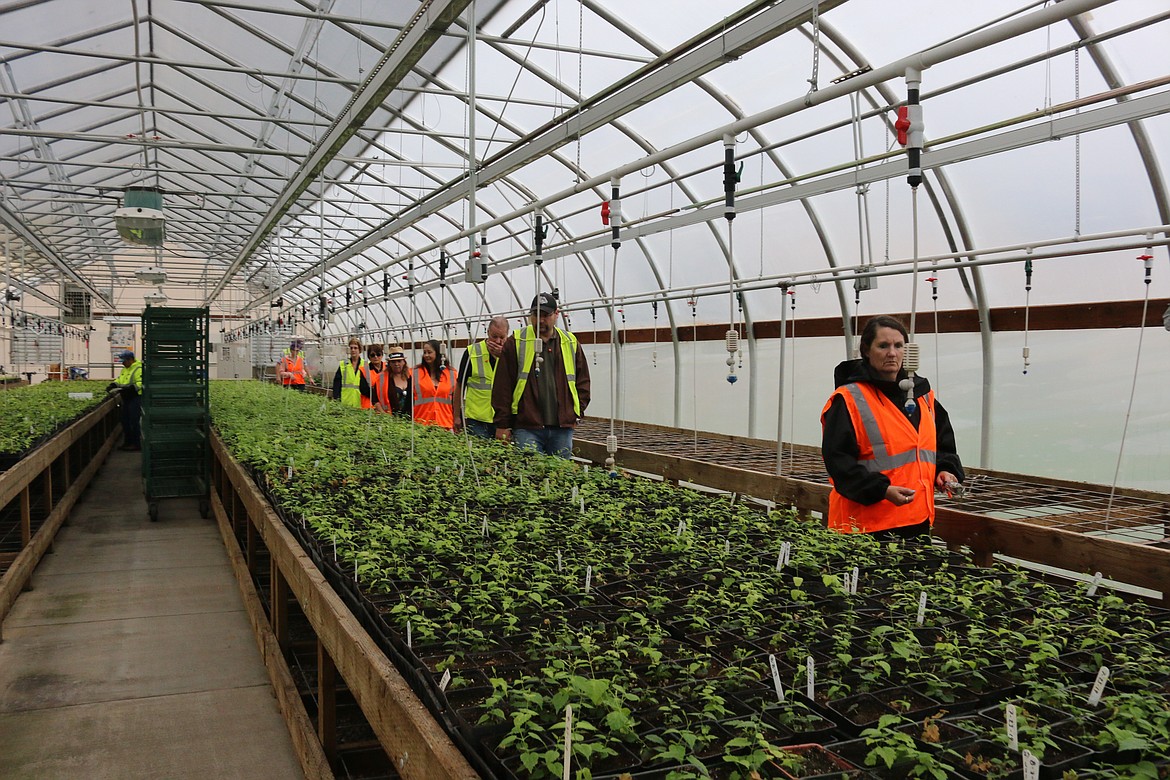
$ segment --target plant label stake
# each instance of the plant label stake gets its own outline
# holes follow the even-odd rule
[[[572,724],[572,709],[571,704],[566,704],[565,715],[564,749],[563,756],[563,780],[570,780],[571,764]]]
[[[679,523],[676,530],[676,537],[681,537],[685,529],[686,525],[685,519],[680,519]]]
[[[583,496],[581,496],[580,499],[580,512],[583,514],[585,511],[585,500]]]
[[[441,466],[437,465],[436,464],[434,472],[436,475],[440,474],[441,470]]]
[[[1098,672],[1088,700],[1089,706],[1097,706],[1099,703],[1110,674],[1109,668],[1103,665]]]
[[[774,654],[769,654],[769,661],[778,702],[782,703],[785,701],[784,696],[782,683],[778,666],[777,660]]]
[[[440,691],[444,693],[450,682],[452,677],[450,669],[444,670],[444,672],[440,680],[439,685]]]
[[[725,539],[724,551],[725,555],[731,554],[730,553],[730,541],[729,539]]]
[[[1022,758],[1023,776],[1024,780],[1039,780],[1040,760],[1028,749],[1022,750]]]
[[[1094,596],[1102,580],[1102,572],[1098,571],[1094,575],[1088,586],[1087,595],[1090,597]]]
[[[550,482],[549,478],[544,479],[543,492],[546,496],[549,492],[550,488]]]
[[[562,554],[561,550],[558,549],[556,553],[557,561],[557,571],[561,572],[563,568],[563,563]]]
[[[782,571],[784,560],[783,549],[778,553],[776,562],[775,569],[778,573]]]
[[[572,487],[572,501],[577,503],[578,497],[578,486],[574,484]]]
[[[784,564],[786,565],[790,563],[792,546],[791,542],[782,542],[781,548],[781,552],[783,556]]]
[[[924,625],[924,621],[927,601],[927,595],[926,591],[920,591],[919,602],[916,622],[918,626]]]
[[[738,495],[736,492],[732,492],[730,502],[730,507],[734,507]]]
[[[457,475],[459,480],[462,480],[464,476],[464,467],[461,463],[458,468]]]
[[[1008,740],[1009,749],[1013,751],[1019,751],[1018,730],[1017,709],[1014,704],[1007,704],[1005,708],[1005,723]]]
[[[592,565],[587,566],[585,581],[584,590],[587,595],[590,591],[591,587],[592,571]]]
[[[588,474],[590,469],[590,465],[589,464],[585,464],[583,468],[584,474]]]
[[[811,655],[806,657],[806,675],[807,679],[806,684],[806,692],[807,696],[810,700],[814,699],[815,684],[814,671],[814,660]]]
[[[485,516],[483,520],[482,527],[482,536],[486,538],[488,535],[488,518]]]
[[[287,475],[288,480],[291,481],[293,478],[293,464],[294,462],[292,458],[289,458],[288,464]]]
[[[468,521],[468,516],[467,505],[465,501],[463,504],[463,513],[465,525]]]
[[[412,650],[412,624],[410,620],[408,620],[406,626],[406,643],[408,648]]]
[[[852,576],[850,582],[850,595],[857,595],[859,579],[859,567],[855,566],[852,570]]]

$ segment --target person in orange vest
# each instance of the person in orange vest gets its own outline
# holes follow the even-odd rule
[[[299,391],[305,391],[307,369],[303,349],[304,343],[302,339],[296,338],[291,341],[289,349],[285,349],[281,359],[277,365],[277,373],[283,387]]]
[[[905,326],[893,317],[879,316],[868,320],[860,339],[860,358],[839,363],[834,374],[836,388],[822,410],[822,456],[832,484],[827,520],[828,528],[845,533],[866,533],[886,539],[928,538],[935,513],[934,490],[954,491],[965,478],[949,417],[923,376],[913,377],[913,405],[906,403],[907,392],[898,383],[909,378],[902,365],[908,334]]]
[[[383,346],[379,344],[369,344],[367,348],[367,363],[361,367],[362,381],[360,388],[362,408],[375,410],[379,412],[387,413],[391,411],[389,392],[390,374],[383,364]]]
[[[456,371],[444,363],[440,341],[430,340],[424,343],[422,350],[422,361],[413,371],[412,378],[414,419],[419,423],[439,426],[458,433],[462,432],[460,401],[458,396]]]

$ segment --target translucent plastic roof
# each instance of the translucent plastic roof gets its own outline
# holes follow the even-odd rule
[[[730,431],[767,436],[781,321],[792,318],[848,347],[855,315],[914,311],[921,328],[936,310],[949,313],[955,335],[966,372],[960,424],[982,426],[981,459],[987,453],[993,396],[993,366],[1006,358],[992,330],[1019,330],[1035,305],[1064,304],[1054,317],[1079,322],[1084,304],[1086,328],[1135,327],[1142,297],[1167,297],[1166,249],[1170,212],[1165,161],[1170,155],[1170,16],[1164,0],[986,0],[975,2],[604,0],[122,0],[0,0],[0,215],[6,280],[45,302],[57,303],[62,278],[91,291],[97,311],[109,311],[143,265],[162,265],[170,299],[209,304],[228,330],[275,320],[328,342],[354,332],[378,340],[479,336],[487,314],[522,315],[536,290],[556,289],[567,320],[597,355],[615,337],[632,346],[626,360],[646,361],[639,344],[672,344],[674,404],[641,395],[631,400],[630,416],[679,425],[722,378],[699,370],[698,343],[719,364],[724,332],[735,326],[746,343],[746,427]],[[168,239],[157,249],[122,242],[113,219],[127,187],[161,189]],[[909,154],[895,131],[919,78],[922,181],[908,186]],[[794,440],[813,441],[823,383],[818,381],[798,419]],[[595,381],[595,402],[621,414],[623,388]],[[1142,254],[1158,259],[1152,286],[1144,284]],[[484,266],[481,280],[467,281],[474,251]],[[679,346],[694,341],[690,378]],[[1141,430],[1166,418],[1152,406]]]

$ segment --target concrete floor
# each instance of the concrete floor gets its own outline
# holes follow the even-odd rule
[[[150,524],[141,486],[140,454],[114,451],[87,491],[33,577],[33,590],[21,595],[4,624],[0,655],[0,777],[6,780],[64,778],[249,778],[303,778],[286,726],[280,716],[214,520],[200,519],[194,499],[162,501],[159,522]]]

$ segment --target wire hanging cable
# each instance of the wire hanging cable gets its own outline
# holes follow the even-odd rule
[[[1141,318],[1139,325],[1139,336],[1133,376],[1123,426],[1117,461],[1108,499],[1105,520],[1105,529],[1110,528],[1111,512],[1113,507],[1120,470],[1123,459],[1128,427],[1131,416],[1139,373],[1152,278],[1153,256],[1148,248],[1146,253],[1137,258],[1143,262],[1144,268],[1144,282],[1145,288]]]
[[[1025,304],[1024,341],[1022,350],[1023,366],[1023,374],[1027,375],[1030,364],[1030,350],[1029,343],[1030,321],[1030,294],[1032,286],[1033,265],[1031,259],[1027,259],[1024,264],[1025,276]]]

